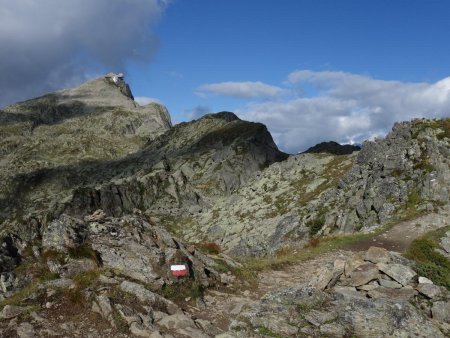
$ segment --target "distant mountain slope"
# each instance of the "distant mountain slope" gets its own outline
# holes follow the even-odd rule
[[[354,151],[358,151],[362,148],[361,147],[349,144],[343,145],[333,141],[328,141],[330,142],[322,142],[314,146],[307,149],[304,153],[327,153],[337,155],[346,155],[350,154]]]

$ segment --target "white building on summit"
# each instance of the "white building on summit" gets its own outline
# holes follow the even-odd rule
[[[115,73],[109,73],[104,77],[111,79],[116,84],[124,80],[124,74],[122,73],[117,74]]]

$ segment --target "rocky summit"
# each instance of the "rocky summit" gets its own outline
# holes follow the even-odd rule
[[[139,106],[122,74],[111,73],[75,88],[67,89],[0,109],[0,337],[405,337],[414,336],[441,337],[450,336],[450,119],[397,122],[385,138],[364,142],[361,147],[325,141],[299,154],[289,155],[278,149],[265,125],[241,120],[232,112],[211,113],[193,121],[173,125],[166,107],[156,103]]]

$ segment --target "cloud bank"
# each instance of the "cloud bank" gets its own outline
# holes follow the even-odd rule
[[[272,98],[279,95],[284,91],[279,87],[265,84],[261,82],[225,82],[209,84],[206,84],[199,87],[196,92],[198,96],[206,96],[210,94],[231,96],[237,98]]]
[[[300,70],[290,73],[284,85],[283,92],[289,92],[289,96],[261,102],[250,100],[244,106],[235,111],[244,119],[261,122],[267,125],[281,149],[291,152],[300,152],[319,142],[333,140],[342,143],[357,143],[388,133],[394,122],[408,120],[418,117],[426,117],[430,118],[450,116],[450,76],[435,83],[408,83],[397,81],[388,81],[375,79],[369,76],[334,71],[318,72],[307,70]],[[308,97],[303,94],[309,92],[313,92]]]
[[[168,0],[136,0],[132,1],[114,0],[66,0],[0,0],[0,94],[0,107],[10,103],[64,87],[78,84],[96,73],[100,67],[116,72],[123,71],[127,60],[149,60],[157,48],[159,42],[150,29],[158,20],[168,4]]]

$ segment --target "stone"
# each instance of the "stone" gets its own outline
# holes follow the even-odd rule
[[[365,255],[364,260],[369,261],[376,264],[377,263],[389,263],[391,259],[389,253],[386,249],[378,247],[370,247],[367,251]]]
[[[155,331],[154,329],[150,329],[145,326],[141,324],[136,322],[132,322],[129,328],[131,333],[136,336],[141,337],[145,337],[147,338],[151,336]]]
[[[194,321],[190,318],[181,312],[177,312],[177,313],[165,317],[161,319],[158,323],[158,325],[170,330],[171,329],[180,329],[188,327],[192,327],[194,328],[196,327]]]
[[[5,305],[1,312],[0,313],[0,318],[5,319],[10,319],[18,316],[26,311],[27,309],[23,307],[11,305]]]
[[[351,273],[358,267],[366,263],[363,259],[355,255],[351,257],[351,258],[347,260],[345,265],[344,272],[345,276],[351,276]]]
[[[82,273],[87,271],[94,270],[97,268],[97,263],[90,259],[79,259],[77,260],[72,260],[67,263],[60,268],[61,272],[60,273],[62,277],[67,278],[72,278]]]
[[[429,279],[425,277],[420,276],[418,279],[418,283],[421,284],[434,284],[433,281],[432,281]]]
[[[17,327],[16,331],[19,338],[34,338],[36,337],[34,328],[31,324],[27,322],[23,322]]]
[[[404,286],[405,286],[411,282],[416,275],[416,274],[410,267],[398,264],[390,264],[378,263],[377,265],[380,271],[384,273]]]
[[[325,336],[333,338],[344,337],[346,333],[345,328],[341,325],[337,323],[328,323],[320,326],[320,333]]]
[[[395,289],[399,289],[402,288],[402,285],[399,283],[395,281],[390,280],[382,278],[379,278],[379,284],[383,287]]]
[[[324,290],[332,279],[333,277],[333,271],[331,270],[324,269],[319,275],[316,279],[311,285],[320,290]]]
[[[431,309],[432,315],[433,318],[439,321],[443,322],[450,323],[450,301],[437,301],[439,302],[434,302]]]
[[[142,302],[163,310],[170,314],[175,314],[178,310],[178,306],[172,302],[147,289],[143,286],[139,284],[133,282],[127,281],[123,281],[120,285],[120,289],[125,292],[129,293],[135,296]]]
[[[441,238],[440,242],[440,246],[447,252],[445,253],[450,253],[450,238],[448,237],[444,237],[442,238]]]
[[[423,283],[421,284],[419,284],[416,289],[422,294],[431,299],[435,298],[441,295],[441,290],[439,286],[433,284]]]
[[[368,283],[373,280],[377,280],[379,273],[377,266],[371,263],[366,263],[359,266],[352,271],[350,275],[350,278],[346,280],[346,284],[352,286],[359,286],[364,285]]]
[[[103,295],[96,295],[92,306],[92,311],[97,313],[99,314],[105,319],[110,322],[110,324],[114,327],[115,327],[115,323],[113,317],[113,310],[111,304],[111,303],[108,297]]]
[[[407,301],[414,297],[416,294],[417,296],[417,291],[413,289],[405,288],[396,289],[384,287],[381,286],[377,288],[368,292],[368,296],[371,298],[376,299],[387,299],[394,300]]]
[[[134,310],[127,306],[120,304],[115,304],[114,306],[122,318],[126,321],[128,325],[130,325],[134,322],[135,322],[139,324],[143,323],[141,318]]]
[[[366,298],[365,294],[357,291],[356,288],[352,287],[336,287],[332,290],[338,299],[345,300],[345,301],[357,299],[366,299]]]
[[[224,332],[219,328],[209,321],[202,319],[196,319],[195,322],[199,328],[200,328],[207,334],[212,335],[210,336],[215,336]]]

